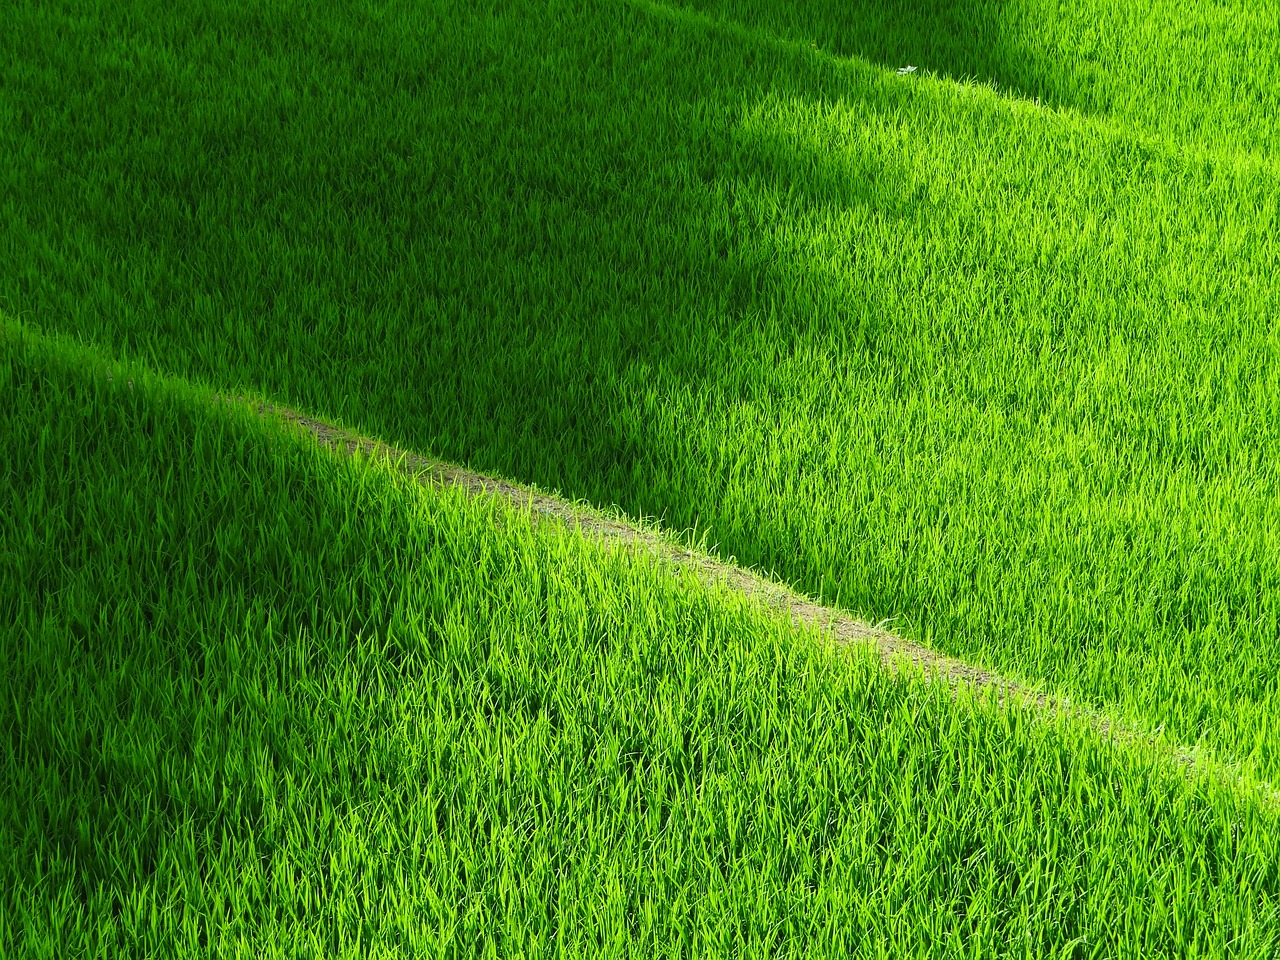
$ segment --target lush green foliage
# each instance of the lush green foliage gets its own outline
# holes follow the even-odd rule
[[[0,650],[5,692],[0,712],[0,951],[6,956],[580,956],[584,957],[1271,956],[1280,945],[1280,814],[1210,778],[1189,777],[1161,758],[1107,745],[1079,726],[915,680],[891,680],[870,657],[837,654],[748,604],[490,501],[418,485],[389,467],[343,459],[209,395],[98,360],[6,329],[0,340],[0,444],[11,458],[0,482]]]
[[[1276,511],[1280,374],[1277,172],[1272,144],[1277,63],[1275,22],[1248,6],[1161,4],[1133,30],[1134,4],[1093,5],[1072,15],[1046,3],[900,5],[889,34],[835,5],[706,0],[706,13],[643,2],[235,3],[225,0],[111,4],[23,2],[7,5],[0,37],[0,307],[47,328],[75,333],[176,375],[259,390],[406,445],[709,533],[725,552],[952,653],[1051,686],[1280,776],[1280,528]],[[901,78],[881,64],[919,56],[922,73]],[[947,77],[993,76],[1012,96]]]
[[[1280,85],[1280,32],[1275,4],[1225,0],[1206,3],[1135,3],[1130,0],[1093,0],[1068,4],[1028,0],[679,0],[678,5],[765,31],[770,35],[806,42],[837,56],[854,56],[890,68],[911,65],[946,78],[984,82],[1003,93],[1082,113],[1124,131],[1152,134],[1175,146],[1192,144],[1226,154],[1232,150],[1274,153],[1280,137],[1274,105]]]
[[[0,953],[60,956],[137,948],[314,956],[411,947],[427,955],[758,955],[1273,956],[1280,947],[1277,816],[1214,781],[1176,776],[1160,759],[1102,746],[1084,729],[884,677],[869,661],[835,657],[745,606],[482,502],[420,489],[389,471],[334,459],[191,384],[278,398],[408,446],[707,532],[728,553],[950,653],[1056,689],[1280,780],[1280,168],[1276,157],[1280,38],[1273,4],[934,2],[299,0],[8,0],[0,13],[0,309],[139,365],[107,383],[96,355],[3,329],[0,399],[0,656],[6,679],[0,711]]]

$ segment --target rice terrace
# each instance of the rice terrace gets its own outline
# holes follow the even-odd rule
[[[0,957],[322,958],[1280,958],[1280,7],[1275,0],[152,0],[4,0],[0,24]]]

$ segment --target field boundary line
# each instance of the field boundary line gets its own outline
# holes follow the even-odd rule
[[[1147,749],[1189,771],[1227,782],[1280,810],[1280,790],[1269,782],[1242,773],[1238,765],[1222,762],[1204,748],[1181,746],[1109,716],[1099,710],[1004,677],[862,621],[842,610],[818,603],[790,587],[773,582],[753,570],[672,541],[639,523],[607,516],[598,509],[507,480],[396,447],[279,404],[254,403],[243,397],[223,397],[224,402],[248,403],[264,418],[277,417],[286,425],[299,429],[325,448],[348,456],[361,455],[386,462],[422,484],[459,487],[472,496],[493,496],[520,510],[530,510],[534,516],[566,525],[595,540],[612,543],[690,571],[707,587],[725,586],[776,611],[789,614],[792,625],[817,628],[819,633],[842,645],[864,644],[872,647],[890,673],[913,667],[930,679],[979,691],[993,691],[999,700],[1071,718],[1090,727],[1108,741]]]

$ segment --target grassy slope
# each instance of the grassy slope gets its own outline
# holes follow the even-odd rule
[[[672,0],[676,5],[812,45],[840,57],[857,57],[892,69],[909,64],[937,76],[988,83],[1002,92],[1113,122],[1117,128],[1150,134],[1178,146],[1195,145],[1226,153],[1241,151],[1274,154],[1280,133],[1273,105],[1280,85],[1280,28],[1276,3],[1235,0],[1190,3],[1162,2],[1137,4],[1129,0],[1093,0],[1064,4],[1033,0],[822,0]]]
[[[1190,778],[1146,755],[1101,744],[1093,734],[914,681],[891,681],[870,658],[836,655],[748,605],[482,499],[420,487],[387,468],[342,459],[199,391],[115,364],[112,380],[100,355],[20,333],[0,326],[0,446],[9,456],[0,486],[0,665],[0,951],[6,956],[1019,956],[1272,956],[1280,944],[1280,814],[1207,778]]]
[[[717,4],[745,28],[643,3],[455,4],[443,1],[348,6],[281,1],[248,14],[227,2],[109,5],[24,3],[6,8],[0,93],[0,306],[183,375],[254,388],[355,423],[386,438],[684,526],[706,527],[726,551],[958,655],[1058,687],[1280,776],[1280,535],[1276,507],[1280,375],[1276,163],[1265,147],[1273,120],[1171,74],[1176,51],[1201,50],[1206,65],[1233,42],[1230,23],[1206,20],[1201,39],[1181,37],[1165,5],[1150,72],[1121,40],[1092,101],[1072,103],[1042,54],[1024,57],[1003,82],[1031,94],[1039,76],[1064,104],[1113,118],[1054,111],[928,77],[898,78],[872,64],[769,38],[780,22],[749,5]],[[1094,40],[1085,20],[1055,22],[1056,63]],[[1275,98],[1273,60],[1236,87]],[[1252,25],[1248,49],[1266,52],[1275,38]],[[953,49],[943,74],[977,73]]]

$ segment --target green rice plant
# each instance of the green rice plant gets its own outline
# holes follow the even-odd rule
[[[695,8],[640,2],[276,2],[251,8],[224,0],[99,4],[22,0],[6,7],[0,38],[0,309],[190,381],[269,396],[407,446],[707,534],[726,553],[951,654],[1072,696],[1274,779],[1280,777],[1277,477],[1280,370],[1275,131],[1275,31],[1264,7],[1092,4],[1073,14],[1047,3],[888,5],[890,33],[836,5],[707,0]],[[921,71],[897,76],[904,56]]]
[[[757,606],[488,499],[418,484],[386,463],[344,458],[218,395],[9,323],[0,326],[0,625],[0,953],[7,957],[823,957],[1272,957],[1280,946],[1280,810],[1219,780],[1185,774],[1157,752],[1108,743],[1089,727],[910,676],[896,680],[856,648],[841,655]]]
[[[1136,4],[1123,0],[1062,4],[1033,0],[950,0],[924,3],[911,0],[851,0],[839,4],[818,0],[672,0],[671,5],[805,44],[839,57],[856,57],[883,66],[915,65],[926,74],[987,84],[1003,94],[1036,102],[1044,108],[1070,110],[1124,130],[1156,135],[1174,147],[1191,144],[1227,154],[1234,151],[1273,154],[1280,135],[1272,105],[1280,88],[1280,34],[1274,5],[1242,2]]]

